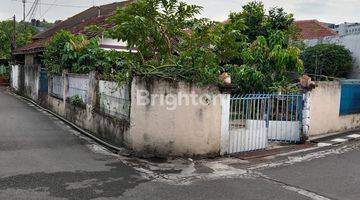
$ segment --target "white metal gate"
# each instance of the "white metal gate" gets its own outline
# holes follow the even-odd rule
[[[296,142],[300,141],[302,105],[302,95],[297,94],[293,95],[265,94],[250,94],[246,95],[235,95],[231,97],[230,104],[229,139],[230,143],[229,148],[229,153],[234,153],[265,149],[268,145],[268,140],[277,141]]]

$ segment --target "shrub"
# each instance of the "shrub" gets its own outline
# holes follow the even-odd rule
[[[50,74],[60,75],[64,69],[66,69],[73,73],[86,74],[93,70],[97,71],[104,75],[105,78],[110,79],[114,71],[121,70],[124,65],[125,56],[122,53],[114,51],[107,51],[100,48],[99,43],[99,39],[95,37],[90,39],[83,35],[74,35],[67,31],[61,31],[55,35],[48,44],[45,50],[43,57],[44,62]]]
[[[343,46],[334,44],[320,44],[315,46],[306,48],[303,52],[301,57],[304,62],[305,69],[306,73],[310,74],[327,76],[334,77],[345,77],[350,71],[352,67],[353,63],[353,59],[350,51]]]
[[[0,77],[5,77],[6,78],[10,75],[10,71],[9,66],[1,65],[0,66]]]
[[[70,98],[70,103],[72,106],[79,107],[84,104],[84,103],[82,99],[79,95],[75,95],[71,97]]]

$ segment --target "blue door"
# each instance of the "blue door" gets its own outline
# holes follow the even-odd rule
[[[48,78],[46,68],[42,67],[41,66],[40,75],[40,83],[39,92],[46,93],[48,92]]]

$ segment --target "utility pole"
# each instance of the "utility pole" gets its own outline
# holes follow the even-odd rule
[[[26,13],[25,15],[26,11],[26,0],[22,0],[23,6],[23,20],[25,23],[25,19],[26,15],[25,17]]]
[[[13,31],[12,46],[12,53],[16,48],[16,17],[14,14],[13,19]]]

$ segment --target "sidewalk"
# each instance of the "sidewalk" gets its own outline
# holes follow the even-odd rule
[[[336,145],[350,141],[355,140],[360,140],[360,130],[352,130],[344,132],[337,134],[336,134],[329,136],[324,136],[324,137],[311,140],[311,142],[317,144],[318,147],[324,147],[329,146]]]

